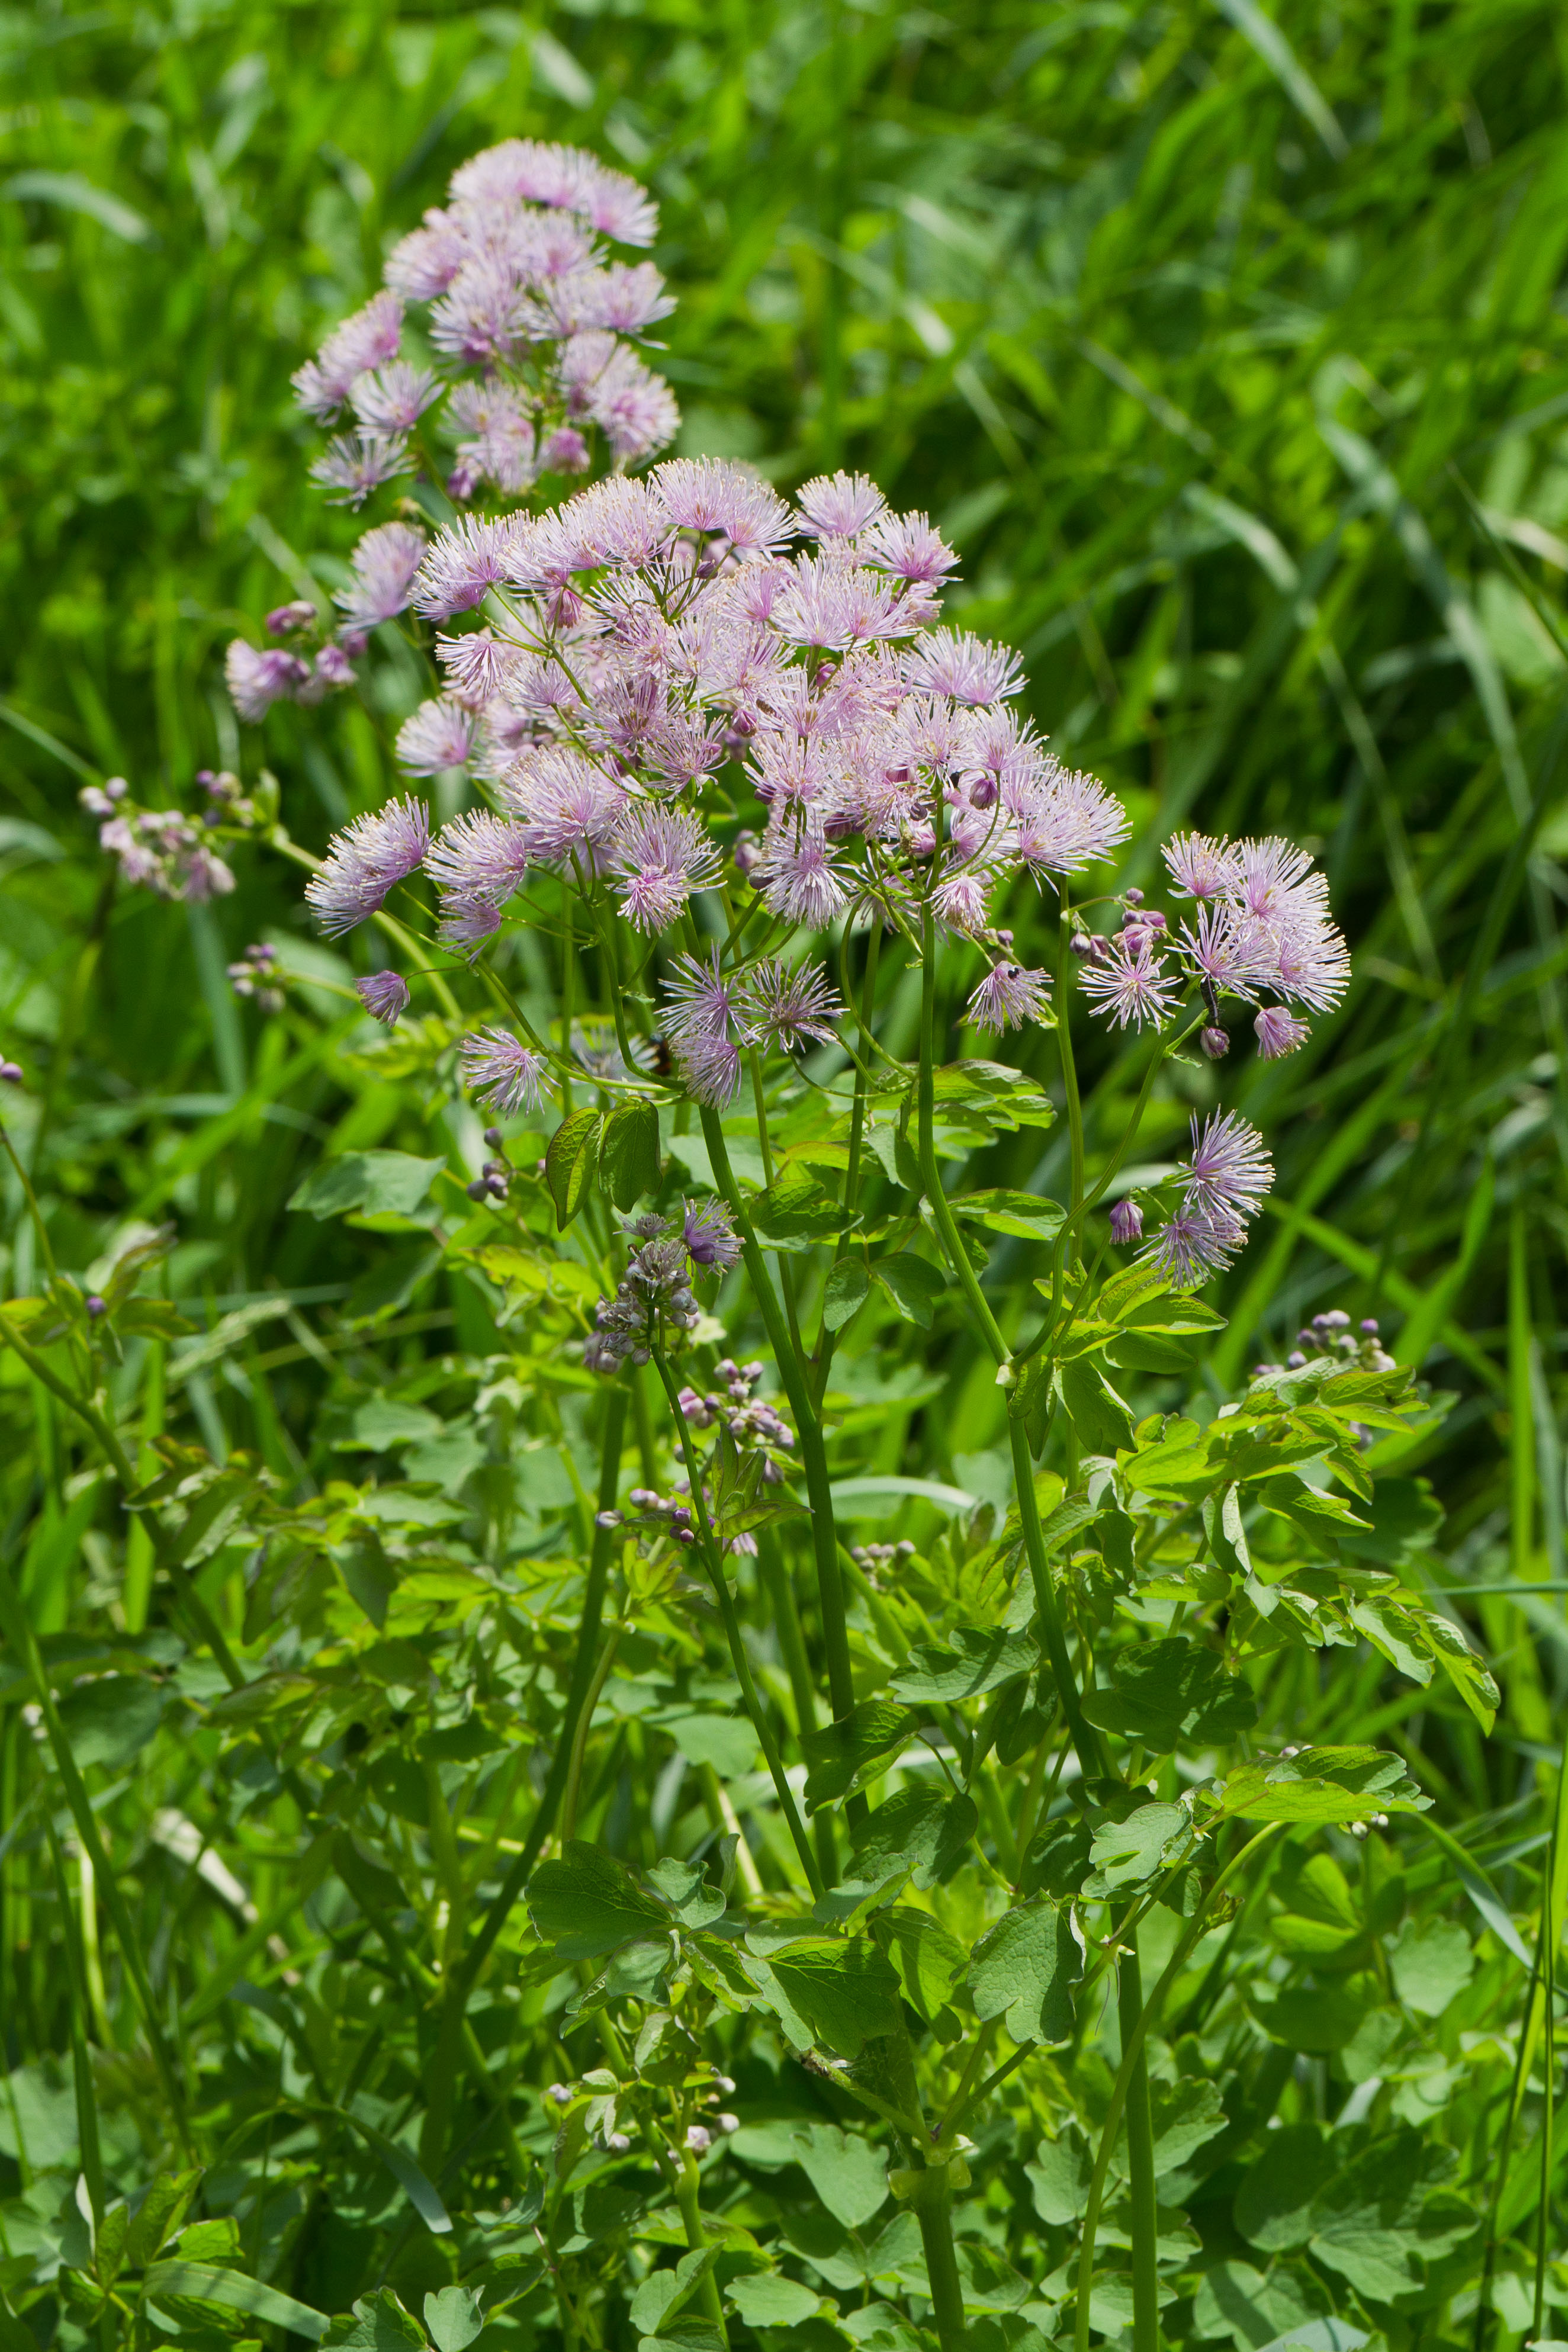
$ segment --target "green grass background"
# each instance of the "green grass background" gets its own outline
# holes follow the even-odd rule
[[[1326,1306],[1379,1316],[1396,1352],[1458,1401],[1419,1465],[1447,1505],[1448,1564],[1461,1580],[1564,1577],[1559,1299],[1568,1222],[1564,979],[1568,510],[1568,17],[1532,0],[1314,0],[879,6],[748,0],[519,9],[111,3],[0,15],[0,1045],[27,1074],[6,1107],[67,1267],[85,1270],[122,1218],[174,1209],[181,1232],[173,1289],[216,1316],[279,1283],[326,1319],[376,1241],[283,1213],[289,1192],[321,1149],[419,1140],[400,1092],[334,1067],[310,1002],[266,1024],[231,997],[223,967],[253,937],[306,935],[290,876],[243,858],[237,897],[188,913],[110,887],[76,790],[115,771],[147,802],[188,798],[194,771],[241,754],[221,686],[222,646],[357,531],[319,503],[287,378],[472,149],[518,131],[587,143],[647,179],[664,207],[659,258],[680,298],[665,363],[685,409],[681,448],[750,458],[784,488],[840,461],[873,472],[896,504],[926,508],[963,551],[954,616],[1021,649],[1040,727],[1124,796],[1138,825],[1133,876],[1178,824],[1295,835],[1325,862],[1357,967],[1348,1001],[1293,1060],[1180,1076],[1146,1137],[1157,1159],[1219,1083],[1266,1131],[1279,1169],[1270,1215],[1220,1300],[1232,1321],[1209,1369],[1216,1391]],[[70,1540],[60,1430],[7,1370],[0,1523],[47,1632],[105,1606],[106,1552]],[[308,844],[386,793],[403,680],[384,675],[379,711],[279,712],[244,752],[279,772],[289,824]],[[1472,1620],[1507,1671],[1500,1740],[1445,1757],[1461,1808],[1509,1794],[1552,1725],[1564,1654],[1556,1609],[1495,1601]],[[280,1339],[257,1377],[191,1376],[170,1402],[171,1425],[298,1462],[327,1377],[310,1346]],[[1129,1097],[1124,1069],[1104,1039],[1088,1052],[1099,1142]],[[405,1370],[463,1308],[416,1302],[384,1346]],[[985,1181],[1051,1187],[1055,1161],[1026,1136]],[[37,1278],[11,1184],[5,1271],[13,1296]],[[952,1454],[989,1433],[969,1402],[923,1444]]]

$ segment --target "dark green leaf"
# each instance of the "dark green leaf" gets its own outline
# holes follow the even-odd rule
[[[967,1795],[949,1793],[945,1785],[927,1783],[903,1789],[870,1813],[857,1833],[850,1859],[851,1874],[864,1883],[874,1884],[907,1867],[916,1886],[923,1891],[944,1878],[957,1864],[979,1822],[976,1806]]]
[[[898,2021],[899,1978],[888,1958],[868,1937],[810,1938],[793,1943],[764,1963],[793,2010],[824,2045],[847,2059],[858,2056],[865,2042],[893,2032]]]
[[[552,1137],[546,1151],[546,1180],[556,1209],[558,1227],[563,1228],[577,1215],[587,1198],[597,1168],[604,1116],[588,1108],[567,1114]]]
[[[1094,1363],[1080,1356],[1058,1366],[1055,1378],[1064,1405],[1084,1452],[1107,1456],[1131,1447],[1133,1441],[1131,1417],[1126,1405]]]
[[[897,1696],[912,1704],[947,1703],[980,1696],[1029,1672],[1038,1662],[1039,1653],[1033,1637],[1026,1632],[959,1628],[951,1634],[948,1646],[918,1645],[910,1651],[908,1664],[892,1675],[891,1687]]]
[[[975,1192],[952,1200],[949,1205],[954,1217],[975,1219],[990,1230],[1020,1238],[1042,1240],[1055,1239],[1066,1213],[1056,1202],[1024,1192],[1003,1189]]]
[[[349,1152],[322,1162],[292,1193],[288,1207],[306,1211],[320,1220],[353,1212],[382,1215],[412,1216],[424,1202],[433,1181],[447,1163],[441,1159],[424,1160],[397,1151]]]
[[[1334,2173],[1337,2160],[1318,2125],[1289,2125],[1263,2136],[1258,2153],[1237,2190],[1233,2210],[1237,2228],[1253,2245],[1270,2252],[1304,2245],[1310,2233],[1310,2208],[1319,2188]]]
[[[660,1181],[658,1118],[656,1105],[642,1097],[623,1102],[605,1117],[599,1150],[599,1181],[618,1210],[629,1212],[639,1198],[656,1192]],[[551,1183],[559,1205],[561,1196]],[[563,1224],[570,1212],[564,1212],[561,1220]]]
[[[1071,1988],[1081,1973],[1081,1955],[1066,1911],[1043,1897],[1009,1911],[986,1934],[976,1948],[967,1983],[981,2021],[1002,2015],[1013,2042],[1057,2043],[1067,2040],[1072,2032]]]
[[[127,1763],[155,1735],[163,1713],[164,1694],[159,1685],[142,1676],[109,1674],[80,1683],[59,1702],[59,1714],[79,1769],[100,1765],[117,1767]]]
[[[844,1796],[883,1771],[895,1756],[910,1744],[919,1727],[920,1717],[909,1709],[878,1699],[858,1704],[847,1716],[803,1737],[799,1745],[808,1768],[805,1790],[808,1811]]]
[[[155,2302],[163,2296],[185,2296],[213,2303],[320,2342],[329,2337],[329,2321],[320,2313],[279,2291],[233,2270],[208,2263],[178,2260],[154,2262],[145,2273],[145,2294]]]
[[[593,1958],[608,1952],[633,1937],[668,1930],[668,1914],[618,1864],[598,1848],[573,1839],[559,1859],[545,1863],[535,1871],[525,1890],[528,1907],[541,1938],[554,1945],[562,1959]]]
[[[878,1283],[888,1292],[901,1318],[924,1328],[931,1328],[935,1308],[947,1288],[946,1274],[924,1259],[910,1255],[879,1260],[870,1270]]]
[[[837,1333],[847,1325],[869,1294],[871,1281],[862,1260],[845,1258],[837,1261],[829,1273],[824,1293],[822,1317],[827,1329]]]
[[[1257,1719],[1257,1704],[1247,1684],[1227,1674],[1219,1655],[1179,1636],[1149,1643],[1140,1643],[1118,1653],[1112,1662],[1113,1693],[1097,1689],[1085,1695],[1082,1710],[1089,1721],[1130,1741],[1138,1740],[1160,1755],[1173,1751],[1184,1736],[1195,1742],[1227,1742],[1247,1730]]]

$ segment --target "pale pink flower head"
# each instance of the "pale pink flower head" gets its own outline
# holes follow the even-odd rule
[[[489,1026],[464,1037],[459,1051],[462,1082],[468,1092],[504,1116],[539,1108],[547,1089],[548,1066],[542,1055],[509,1031],[497,1026]]]
[[[1242,878],[1240,859],[1234,845],[1223,839],[1214,839],[1194,831],[1175,835],[1163,847],[1162,855],[1176,890],[1201,902],[1236,895]]]
[[[388,968],[355,981],[355,990],[366,1012],[376,1021],[388,1027],[394,1026],[410,1002],[410,994],[406,982],[400,974]]]
[[[1256,1016],[1254,1025],[1260,1059],[1280,1058],[1299,1049],[1310,1034],[1310,1024],[1292,1015],[1284,1006],[1269,1005],[1262,1008]]]
[[[704,534],[721,533],[739,553],[764,554],[788,542],[791,521],[786,505],[759,476],[737,463],[710,458],[661,461],[650,477],[673,524]]]
[[[1044,1021],[1049,1011],[1049,976],[1042,970],[1029,970],[1009,961],[998,963],[974,991],[969,1001],[969,1016],[976,1027],[994,1032],[1022,1025],[1026,1021]]]
[[[840,863],[826,842],[807,832],[796,842],[787,828],[765,840],[763,853],[752,867],[751,878],[773,913],[811,929],[825,929],[848,902],[849,893],[840,869]]]
[[[752,968],[747,976],[744,1021],[747,1042],[786,1053],[797,1053],[807,1042],[832,1043],[845,1016],[845,1009],[821,970],[805,965],[792,970],[771,957]]]
[[[721,876],[721,859],[697,816],[687,807],[643,803],[632,805],[617,832],[613,864],[623,878],[621,908],[637,930],[649,932],[664,930],[679,919],[695,891],[713,887]]]
[[[913,691],[942,696],[973,707],[985,707],[1022,691],[1026,677],[1018,656],[1009,647],[990,644],[971,634],[943,630],[933,630],[917,641],[903,656],[903,677]]]
[[[1257,1214],[1273,1181],[1273,1163],[1256,1128],[1235,1111],[1213,1115],[1201,1126],[1195,1114],[1192,1120],[1192,1150],[1187,1160],[1180,1164],[1186,1180],[1184,1203],[1211,1215],[1250,1216]]]
[[[861,562],[907,581],[933,585],[944,583],[956,567],[957,556],[922,512],[888,513],[879,516],[862,535],[858,550]]]
[[[420,417],[440,394],[441,383],[434,373],[405,362],[395,361],[356,378],[350,394],[355,416],[362,430],[390,435],[407,434],[416,425]]]
[[[1094,1011],[1114,1021],[1117,1027],[1159,1025],[1181,999],[1181,983],[1169,973],[1161,951],[1146,931],[1137,929],[1122,933],[1105,952],[1084,963],[1079,982]]]
[[[513,577],[533,528],[526,518],[514,516],[495,520],[464,516],[443,530],[426,551],[416,576],[412,603],[427,618],[443,620],[479,604],[490,588]]]
[[[602,870],[627,799],[625,786],[576,751],[565,745],[544,745],[524,753],[502,779],[499,794],[507,809],[523,821],[531,857],[543,864],[558,864],[575,856],[586,859],[592,870]]]
[[[830,476],[816,477],[802,487],[796,498],[804,532],[814,538],[849,538],[860,531],[886,511],[886,499],[879,489],[866,475],[850,475],[841,470]]]
[[[362,431],[332,439],[309,469],[312,478],[327,488],[330,503],[358,507],[380,486],[410,469],[406,444],[404,435]]]
[[[1175,1212],[1156,1235],[1144,1255],[1152,1267],[1179,1289],[1194,1288],[1214,1273],[1226,1267],[1246,1241],[1246,1229],[1240,1219],[1221,1209],[1212,1212],[1191,1204]]]
[[[414,774],[430,776],[466,767],[473,751],[478,729],[474,714],[453,697],[444,696],[425,703],[405,720],[397,736],[396,753],[399,764]]]
[[[321,929],[332,937],[342,934],[379,909],[393,887],[420,867],[429,843],[428,814],[423,803],[412,798],[391,802],[380,810],[363,814],[333,837],[328,857],[306,885],[305,896]]]
[[[296,372],[293,381],[300,406],[323,423],[331,419],[348,398],[357,378],[396,358],[401,342],[402,302],[395,291],[380,291],[358,312],[342,321],[324,341],[316,358]]]
[[[309,666],[297,656],[282,648],[257,649],[241,638],[230,643],[226,657],[226,682],[238,717],[248,724],[258,724],[276,700],[296,698],[311,679]]]
[[[396,521],[373,528],[360,539],[351,561],[351,585],[335,593],[334,600],[344,617],[343,625],[348,631],[364,633],[405,610],[414,581],[428,544],[424,532],[413,524]]]

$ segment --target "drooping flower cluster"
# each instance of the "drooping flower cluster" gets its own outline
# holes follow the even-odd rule
[[[674,305],[654,264],[612,261],[611,247],[647,247],[657,231],[658,209],[637,184],[582,151],[513,138],[472,157],[453,174],[447,205],[434,209],[389,254],[382,290],[336,328],[292,379],[299,406],[334,433],[310,469],[333,503],[359,507],[380,488],[422,469],[444,478],[447,497],[463,506],[485,488],[504,501],[526,496],[544,478],[580,475],[592,464],[595,434],[615,467],[642,463],[672,439],[680,414],[668,384],[645,362],[637,346]],[[254,723],[279,699],[310,702],[349,681],[370,629],[402,614],[426,539],[416,526],[398,520],[369,531],[355,551],[351,584],[335,598],[344,617],[336,640],[319,647],[230,646],[227,682],[240,717]],[[268,615],[272,635],[296,638],[319,627],[315,605],[301,599]]]
[[[1181,1202],[1145,1252],[1152,1265],[1179,1289],[1192,1287],[1226,1265],[1245,1244],[1247,1220],[1258,1213],[1273,1181],[1273,1164],[1258,1131],[1237,1112],[1212,1115],[1201,1127],[1195,1115],[1192,1121],[1192,1149],[1187,1160],[1178,1164],[1182,1188]]]
[[[249,944],[241,958],[227,965],[227,976],[236,995],[252,1001],[264,1015],[280,1012],[286,1001],[276,950],[268,941]]]
[[[1349,980],[1349,950],[1329,911],[1326,880],[1303,850],[1278,837],[1234,842],[1189,832],[1166,845],[1163,853],[1176,893],[1193,901],[1193,912],[1175,928],[1135,889],[1124,894],[1122,927],[1114,940],[1080,932],[1072,943],[1083,961],[1082,989],[1094,1009],[1121,1027],[1163,1024],[1195,987],[1210,1015],[1201,1041],[1210,1058],[1221,1058],[1230,1044],[1219,1014],[1226,996],[1256,1008],[1254,1027],[1261,1057],[1277,1059],[1302,1045],[1310,1026],[1291,1007],[1328,1012],[1340,1002]]]
[[[697,1208],[686,1202],[681,1225],[653,1212],[628,1222],[623,1229],[633,1248],[615,1298],[598,1301],[595,1330],[584,1343],[583,1362],[590,1370],[614,1373],[626,1360],[637,1366],[648,1362],[652,1352],[698,1328],[702,1312],[691,1286],[697,1269],[731,1264],[739,1249],[724,1209],[714,1201]]]
[[[164,898],[198,902],[226,895],[235,888],[235,874],[213,848],[204,827],[181,810],[142,808],[130,799],[127,780],[114,776],[102,786],[87,786],[78,797],[89,814],[100,819],[99,845],[114,857],[126,882],[149,888]],[[237,778],[203,773],[199,780],[208,786],[209,803],[204,824],[209,827],[226,823],[244,826],[251,816],[250,804],[240,797]]]

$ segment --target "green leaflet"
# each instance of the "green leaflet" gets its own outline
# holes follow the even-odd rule
[[[805,1792],[808,1811],[844,1796],[879,1774],[914,1738],[921,1719],[910,1709],[876,1699],[858,1704],[847,1716],[802,1738],[801,1748],[808,1767]]]
[[[1141,1741],[1159,1755],[1171,1752],[1184,1736],[1197,1743],[1232,1740],[1257,1720],[1257,1704],[1246,1684],[1226,1673],[1222,1658],[1185,1639],[1173,1638],[1133,1645],[1117,1654],[1112,1665],[1113,1691],[1095,1690],[1084,1696],[1083,1711],[1089,1721],[1130,1741]]]
[[[644,1097],[620,1103],[604,1120],[599,1146],[598,1171],[600,1183],[618,1210],[629,1212],[639,1198],[656,1192],[660,1178],[658,1119],[656,1105]],[[561,1197],[552,1183],[552,1191],[559,1205]],[[572,1212],[563,1211],[562,1223]]]
[[[964,1794],[950,1794],[944,1786],[927,1783],[900,1790],[871,1812],[857,1833],[850,1857],[851,1872],[865,1883],[873,1884],[906,1869],[921,1891],[940,1882],[956,1865],[979,1822],[974,1801]]]
[[[1072,2031],[1071,1989],[1081,1973],[1081,1956],[1066,1911],[1043,1897],[1011,1910],[987,1932],[976,1948],[967,1983],[980,2020],[1001,2016],[1015,2042],[1061,2042]]]
[[[296,1188],[288,1203],[290,1209],[305,1211],[319,1220],[356,1212],[373,1215],[412,1216],[423,1203],[436,1177],[446,1165],[444,1159],[423,1160],[404,1152],[379,1151],[350,1152],[324,1161]]]
[[[528,1884],[526,1901],[536,1929],[542,1939],[554,1944],[563,1960],[597,1957],[635,1937],[668,1930],[668,1915],[658,1902],[645,1893],[626,1870],[597,1847],[576,1840],[569,1842],[561,1858],[540,1865]]]
[[[1038,1663],[1038,1647],[1029,1633],[960,1627],[951,1635],[948,1646],[921,1645],[910,1651],[909,1664],[893,1675],[890,1685],[897,1696],[912,1704],[949,1703],[983,1695],[1030,1671]]]
[[[206,2263],[175,2259],[153,2262],[145,2273],[145,2293],[154,2302],[163,2295],[200,2299],[302,2335],[313,2342],[355,2340],[331,2334],[331,2324],[323,2315],[285,2294],[234,2270]]]
[[[765,1959],[755,1954],[742,1963],[766,2004],[773,2008],[797,2047],[806,2048],[816,2040],[845,2058],[857,2058],[865,2043],[894,2030],[900,1981],[889,1958],[868,1937],[804,1937]]]
[[[579,1213],[586,1200],[596,1171],[605,1120],[597,1110],[584,1108],[566,1115],[552,1139],[545,1156],[545,1177],[556,1211],[558,1227],[563,1228]]]

